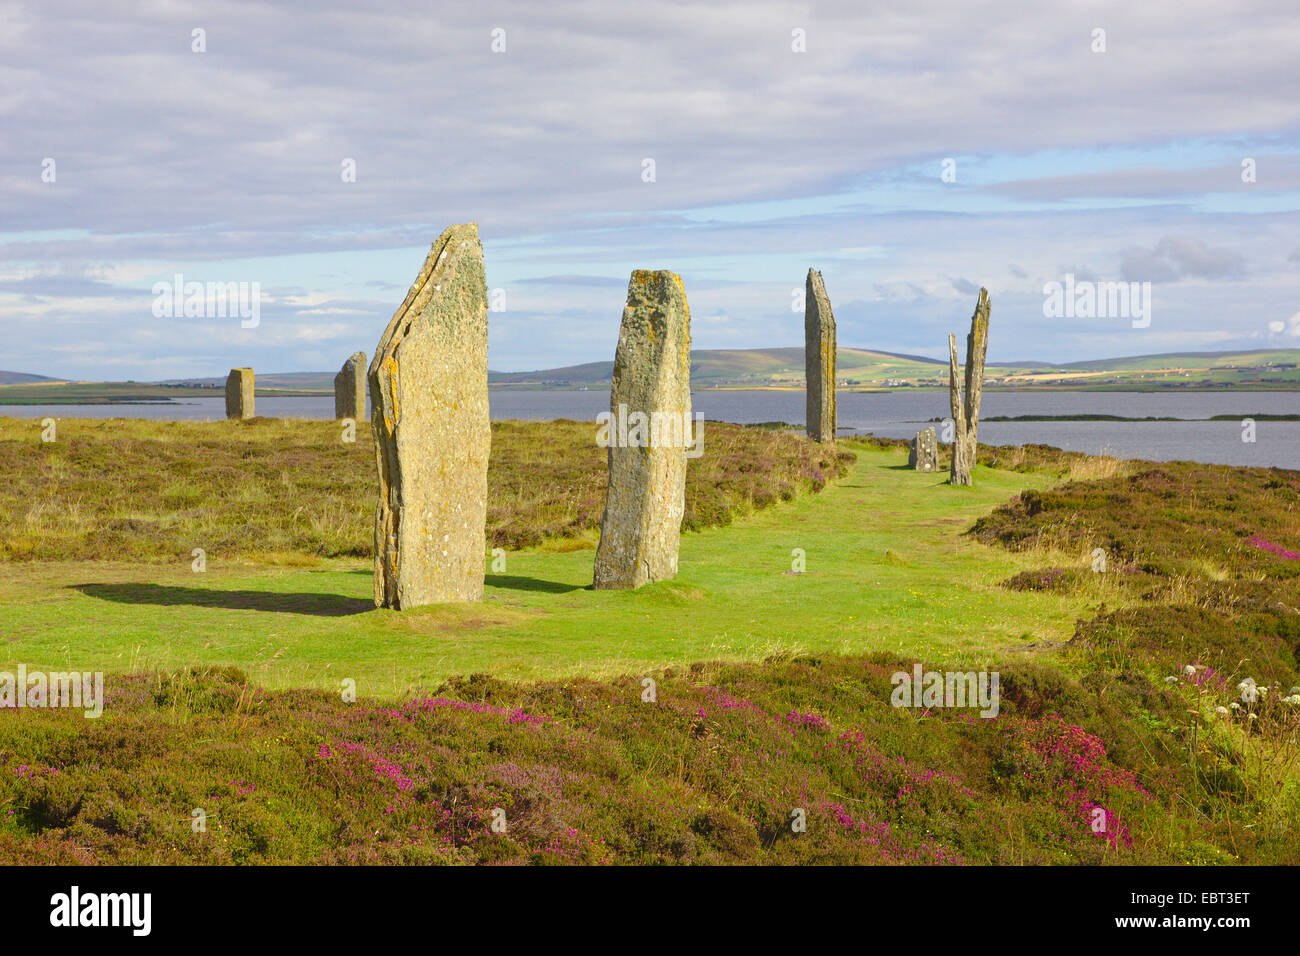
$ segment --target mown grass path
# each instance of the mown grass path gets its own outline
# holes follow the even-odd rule
[[[1042,559],[986,547],[963,535],[974,519],[1024,488],[1048,485],[1049,476],[978,468],[974,489],[949,488],[944,476],[912,472],[898,450],[857,448],[858,460],[848,475],[818,495],[806,495],[724,527],[683,535],[678,578],[633,592],[591,591],[592,550],[531,549],[507,554],[507,573],[489,575],[483,604],[433,607],[399,613],[373,609],[370,562],[336,559],[311,568],[231,564],[210,553],[205,574],[191,572],[189,559],[169,567],[95,562],[7,564],[0,566],[0,664],[5,668],[96,670],[176,669],[202,664],[235,665],[264,686],[337,688],[343,678],[354,678],[360,695],[390,698],[428,688],[452,675],[485,672],[507,679],[603,677],[710,659],[757,660],[776,653],[852,653],[885,649],[940,663],[951,661],[976,666],[1032,640],[1065,640],[1088,607],[1079,596],[1011,592],[997,583]],[[795,548],[806,552],[806,573],[790,575]]]

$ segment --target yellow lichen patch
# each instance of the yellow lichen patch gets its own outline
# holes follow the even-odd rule
[[[384,367],[389,379],[389,394],[391,398],[392,415],[390,419],[388,409],[384,408],[384,415],[386,428],[391,434],[400,418],[400,411],[398,389],[399,368],[396,356],[389,356],[384,361]]]

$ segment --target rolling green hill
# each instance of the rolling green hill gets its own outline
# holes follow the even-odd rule
[[[1164,353],[1070,363],[1061,367],[1084,370],[1146,370],[1156,367],[1170,367],[1177,366],[1233,368],[1260,367],[1270,365],[1277,367],[1293,366],[1300,362],[1300,349],[1272,349],[1252,351],[1215,351],[1176,353]]]
[[[179,399],[220,396],[224,394],[224,380],[219,384],[171,384],[124,382],[84,382],[42,381],[17,384],[0,384],[0,405],[32,406],[37,405],[87,405],[168,403]],[[333,393],[319,389],[267,387],[259,376],[256,391],[257,396],[310,396]]]
[[[705,387],[779,387],[802,388],[804,381],[804,354],[802,348],[724,350],[696,350],[692,352],[691,383]],[[840,376],[851,385],[882,385],[886,380],[929,379],[947,375],[946,363],[921,357],[841,347],[837,359]],[[531,372],[490,373],[490,383],[497,387],[554,387],[609,386],[614,363],[606,361]]]
[[[0,385],[33,383],[40,382],[51,382],[56,380],[44,376],[10,371],[0,370]]]
[[[255,383],[259,392],[263,389],[280,391],[285,390],[296,393],[333,392],[333,382],[336,372],[300,372],[286,373],[264,372],[255,370]],[[154,384],[171,387],[224,388],[226,379],[224,375],[215,377],[165,380]]]
[[[1046,388],[1155,389],[1201,387],[1300,388],[1300,350],[1263,350],[1236,352],[1173,353],[1056,364],[1029,361],[988,364],[986,384],[991,388]],[[697,387],[744,388],[802,388],[804,381],[803,349],[795,348],[693,351],[691,381]],[[837,373],[842,388],[946,387],[947,362],[921,356],[842,347],[837,352]],[[530,372],[489,373],[492,386],[502,388],[553,388],[608,387],[613,362],[599,362]]]
[[[1160,389],[1193,387],[1300,388],[1300,350],[1279,350],[1268,350],[1173,353],[1124,357],[1021,369],[1005,376],[1004,385],[1128,389]]]
[[[1008,362],[986,366],[986,387],[1020,389],[1160,390],[1205,388],[1300,389],[1300,349],[1158,354],[1066,363]],[[178,379],[152,383],[120,382],[67,382],[22,373],[0,372],[0,405],[154,402],[221,393],[225,377]],[[695,388],[804,388],[803,348],[697,350],[692,352],[691,380]],[[849,390],[947,386],[947,362],[922,356],[840,347],[837,360],[839,386]],[[608,389],[614,363],[604,361],[526,372],[489,372],[490,387],[504,389]],[[258,395],[303,396],[332,394],[333,372],[256,373]]]

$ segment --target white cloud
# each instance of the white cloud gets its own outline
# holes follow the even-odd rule
[[[436,17],[413,16],[406,0],[285,5],[262,0],[203,9],[160,3],[135,12],[70,0],[27,0],[0,7],[0,155],[7,239],[0,241],[0,323],[32,372],[94,376],[99,367],[219,372],[243,361],[287,371],[333,351],[371,350],[438,230],[451,221],[479,221],[491,286],[507,287],[511,311],[490,316],[494,368],[538,367],[611,357],[628,270],[662,266],[682,273],[697,314],[729,317],[700,324],[697,346],[798,344],[788,297],[811,265],[821,268],[854,344],[939,353],[947,330],[969,317],[969,290],[985,284],[995,298],[992,349],[1073,358],[1115,353],[1103,332],[1046,327],[1035,320],[1034,292],[1067,261],[1167,283],[1156,318],[1188,335],[1243,342],[1295,298],[1278,282],[1278,249],[1293,248],[1298,117],[1293,83],[1300,19],[1288,4],[1251,0],[1233,6],[1193,0],[1169,10],[1117,0],[1082,7],[973,5],[960,0],[883,11],[857,2],[716,4],[651,0],[632,6],[564,0],[485,11],[477,4],[444,4]],[[264,326],[256,336],[215,326],[176,335],[136,308],[134,286],[196,263],[263,283]],[[1246,148],[1259,162],[1259,183],[1227,214],[1196,212],[1193,200],[1222,188]],[[1107,24],[1109,53],[1089,52],[1091,26]],[[957,184],[938,181],[939,160],[959,156]],[[1108,157],[1112,147],[1148,150],[1149,163]],[[189,52],[193,25],[208,29],[208,53]],[[489,29],[506,26],[507,53],[490,53]],[[982,163],[1000,170],[995,187],[974,184]],[[790,52],[792,27],[807,30],[808,53]],[[308,330],[293,311],[340,320]],[[57,182],[39,180],[44,156],[57,158]],[[640,161],[656,158],[657,182],[641,182]],[[356,159],[357,182],[340,180],[342,159]],[[578,282],[522,282],[536,276],[591,278]],[[1038,199],[1061,207],[1034,213]]]
[[[1300,339],[1300,312],[1297,312],[1284,321],[1272,321],[1268,323],[1269,333],[1273,336],[1280,336],[1284,338]]]
[[[1131,281],[1170,282],[1184,277],[1213,279],[1240,277],[1244,268],[1243,257],[1238,251],[1225,248],[1210,248],[1201,240],[1190,237],[1165,236],[1151,249],[1130,249],[1123,257],[1121,268],[1124,278]]]

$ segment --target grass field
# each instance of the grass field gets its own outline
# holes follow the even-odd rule
[[[341,677],[355,678],[362,693],[386,697],[427,689],[452,675],[483,671],[514,679],[601,676],[715,658],[758,660],[777,652],[854,653],[889,648],[943,660],[955,654],[983,661],[1013,645],[1068,637],[1091,597],[1015,594],[997,586],[999,581],[1034,564],[1027,557],[978,545],[961,534],[980,515],[1025,488],[1046,485],[1047,476],[980,469],[975,490],[949,494],[941,476],[911,472],[899,451],[863,448],[855,468],[827,494],[805,496],[725,528],[685,535],[677,579],[633,592],[591,591],[593,549],[585,537],[567,545],[506,552],[506,573],[489,573],[482,606],[431,607],[402,613],[373,609],[370,560],[317,559],[304,568],[239,562],[209,552],[206,573],[193,573],[188,552],[165,566],[111,562],[56,562],[0,564],[0,592],[8,657],[60,669],[72,658],[84,669],[220,664],[241,667],[266,687],[336,687]],[[805,550],[807,574],[790,574],[795,548]]]
[[[698,529],[683,534],[678,578],[631,592],[591,591],[593,532],[574,528],[507,548],[481,604],[375,611],[364,524],[299,535],[283,517],[328,499],[316,478],[330,473],[366,507],[364,458],[308,433],[288,446],[283,424],[138,426],[189,430],[147,479],[109,475],[110,494],[85,498],[76,528],[50,531],[51,553],[10,545],[0,566],[0,668],[108,670],[109,701],[98,721],[65,711],[0,711],[0,861],[244,862],[1295,863],[1300,811],[1300,706],[1289,702],[1300,641],[1299,475],[1290,471],[1111,461],[1039,448],[981,449],[973,488],[950,488],[942,475],[909,471],[902,442],[845,441],[836,457],[785,434],[742,428],[711,448],[730,452],[695,470]],[[276,439],[289,461],[232,481],[209,527],[247,529],[249,549],[210,549],[205,572],[194,572],[184,534],[162,549],[146,547],[167,509],[147,493],[202,457],[265,454],[260,441]],[[534,491],[584,487],[601,462],[577,457],[556,424],[507,426],[489,476],[514,518],[546,514]],[[23,432],[1,443],[9,509],[44,475],[74,487],[79,462],[138,461],[161,437],[76,422],[52,472]],[[931,669],[1000,671],[1001,715],[890,706],[891,675],[920,663]],[[1249,675],[1269,692],[1235,712],[1236,682]],[[107,547],[95,544],[96,529],[136,512]],[[788,483],[789,494],[757,495],[753,474]],[[536,460],[535,445],[570,475],[562,482]],[[203,527],[202,508],[177,518],[183,528]],[[211,821],[202,833],[190,826],[196,807]],[[186,452],[201,433],[218,449]],[[10,541],[34,536],[26,525],[4,531]],[[503,834],[489,825],[498,810],[511,821]],[[657,700],[643,700],[645,678],[656,680]],[[806,814],[806,832],[789,828],[794,811]],[[1094,573],[1098,547],[1111,563]]]

